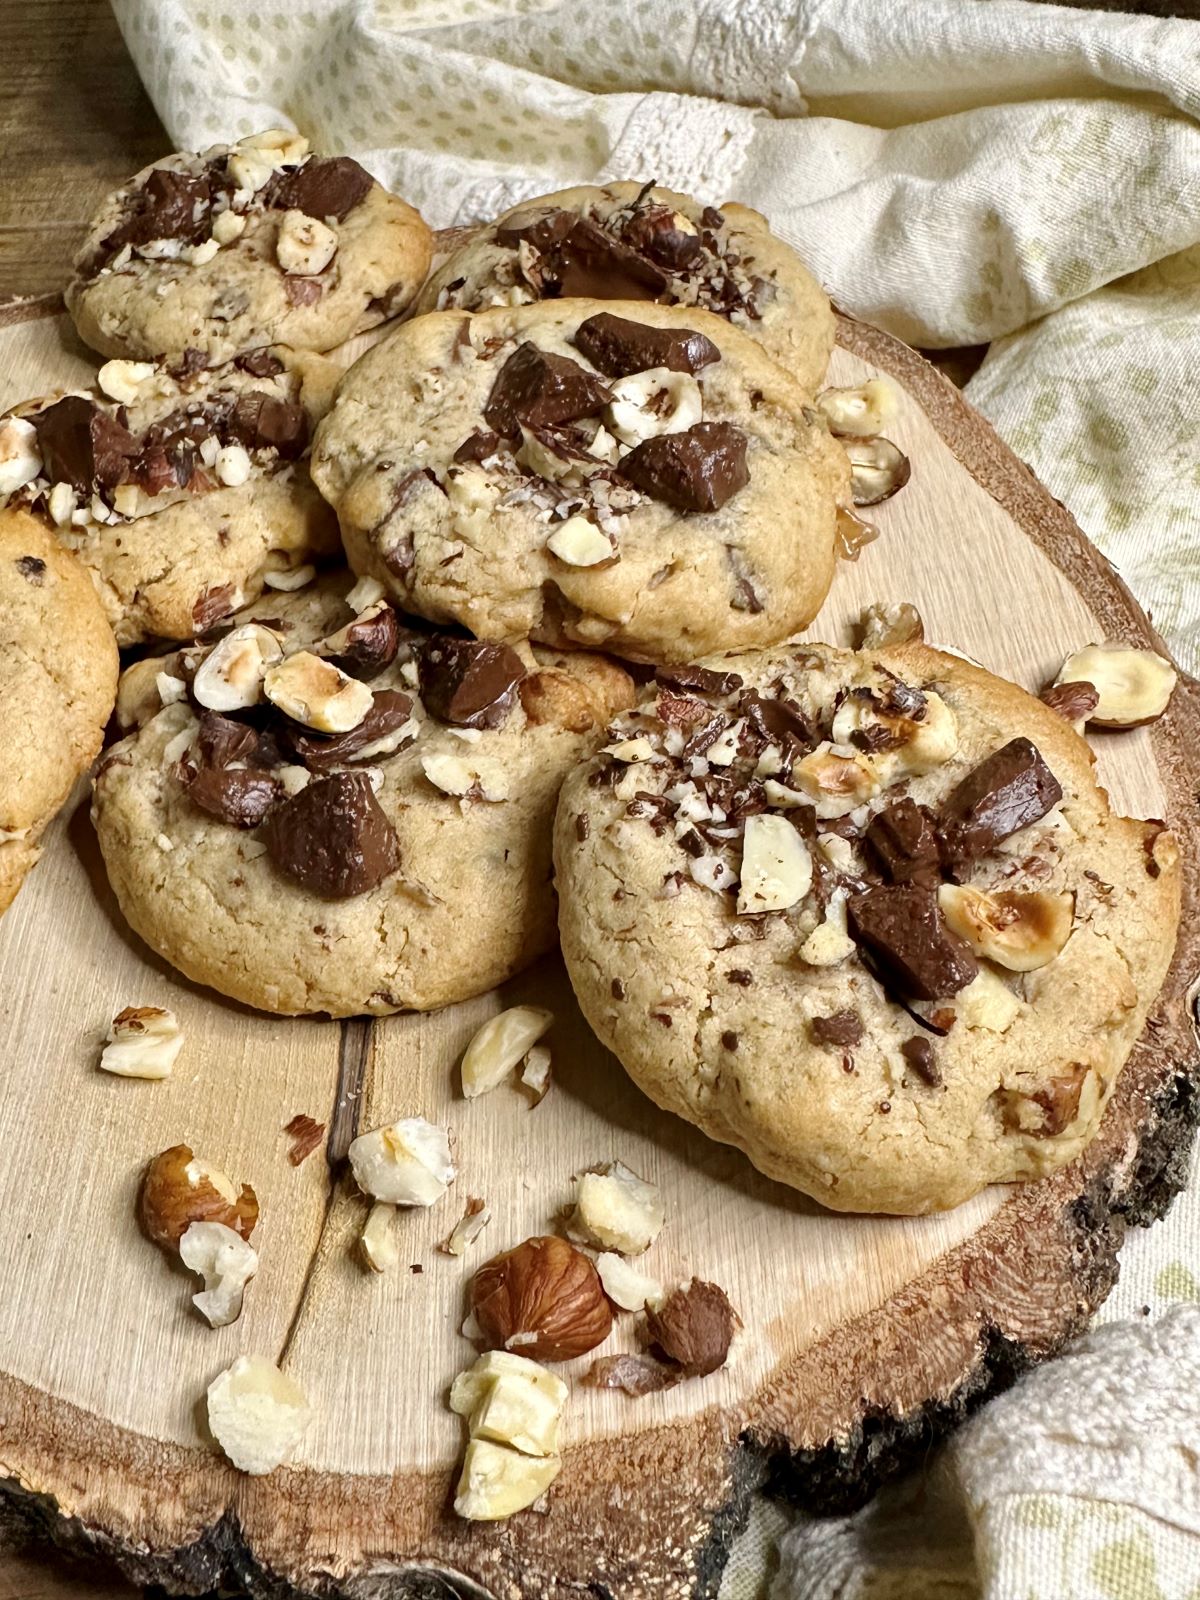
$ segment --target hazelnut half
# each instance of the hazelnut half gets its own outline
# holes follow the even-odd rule
[[[609,1335],[613,1316],[592,1260],[560,1237],[543,1236],[530,1238],[484,1265],[475,1275],[471,1294],[472,1309],[486,1347],[510,1349],[535,1360],[568,1360],[594,1349]]]
[[[170,1252],[177,1252],[182,1234],[195,1222],[218,1222],[234,1230],[244,1241],[249,1239],[258,1220],[259,1206],[253,1187],[244,1184],[239,1193],[225,1173],[194,1157],[190,1147],[182,1143],[162,1151],[149,1164],[144,1175],[138,1199],[138,1216],[144,1231],[151,1240]]]

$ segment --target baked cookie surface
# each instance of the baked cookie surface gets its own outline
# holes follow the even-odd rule
[[[354,588],[344,573],[248,608],[222,640],[135,664],[123,677],[117,716],[135,732],[108,751],[95,780],[93,814],[110,879],[129,924],[189,978],[269,1012],[343,1015],[434,1008],[492,988],[553,944],[556,930],[550,856],[554,804],[564,772],[596,742],[609,717],[633,699],[625,672],[597,657],[491,645],[409,630],[371,582]]]
[[[145,169],[103,201],[88,230],[66,292],[67,306],[84,341],[105,355],[173,360],[194,349],[216,364],[263,345],[282,342],[296,349],[325,351],[405,308],[421,284],[430,262],[431,233],[414,208],[382,188],[353,158],[310,155],[306,138],[274,129],[197,154],[177,152]]]
[[[1038,1177],[1075,1158],[1089,1141],[1159,989],[1173,950],[1180,895],[1177,843],[1163,825],[1114,816],[1093,776],[1090,748],[1064,720],[1020,689],[958,658],[915,644],[856,654],[807,644],[660,673],[636,711],[620,718],[608,745],[566,780],[557,813],[555,851],[562,945],[576,993],[593,1029],[653,1100],[744,1151],[758,1168],[838,1210],[916,1214],[951,1207],[990,1183]]]
[[[0,518],[0,913],[10,905],[26,874],[39,858],[39,836],[98,752],[116,692],[118,665],[117,647],[88,574],[55,541],[35,517],[16,513]]]
[[[416,302],[417,312],[453,309],[476,310],[566,296],[644,300],[699,307],[725,317],[752,336],[810,392],[821,383],[834,342],[835,320],[828,298],[794,252],[773,235],[761,214],[733,202],[714,208],[666,188],[620,181],[603,186],[580,186],[524,202],[484,227],[433,273]]]
[[[177,367],[113,360],[101,368],[96,389],[28,402],[0,422],[0,519],[32,511],[90,571],[121,646],[151,637],[190,638],[257,595],[270,575],[287,584],[294,568],[340,548],[335,520],[309,479],[306,455],[313,425],[327,406],[340,370],[323,358],[278,348],[258,350],[214,370],[189,362]]]
[[[432,314],[403,324],[350,369],[313,444],[312,477],[337,511],[351,567],[378,578],[404,607],[437,621],[458,621],[481,638],[601,647],[636,660],[681,660],[721,647],[773,642],[792,633],[816,613],[833,579],[837,506],[850,498],[847,459],[801,391],[753,340],[720,319],[693,309],[576,299],[485,312]]]

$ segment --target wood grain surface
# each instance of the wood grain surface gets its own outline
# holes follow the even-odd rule
[[[110,1548],[130,1575],[195,1590],[235,1577],[256,1595],[325,1578],[342,1594],[417,1595],[433,1571],[465,1593],[558,1595],[595,1581],[616,1596],[710,1594],[750,1489],[765,1481],[811,1504],[854,1496],[1018,1365],[1052,1351],[1108,1290],[1126,1217],[1152,1213],[1169,1190],[1190,1117],[1183,994],[1197,963],[1189,945],[1094,1148],[1080,1166],[1042,1185],[989,1193],[947,1215],[922,1219],[838,1218],[754,1172],[741,1157],[652,1108],[590,1037],[553,959],[490,996],[428,1016],[339,1024],[265,1018],[180,980],[125,930],[103,877],[82,794],[51,831],[44,860],[0,926],[0,1148],[23,1153],[0,1170],[0,1258],[8,1263],[0,1319],[0,1465],[23,1489],[6,1497],[26,1514],[33,1493],[56,1537]],[[459,1335],[468,1272],[490,1252],[552,1226],[576,1169],[617,1155],[662,1185],[671,1224],[647,1265],[667,1280],[696,1272],[724,1284],[747,1325],[734,1362],[714,1376],[644,1400],[575,1388],[565,1467],[546,1513],[487,1530],[463,1526],[445,1510],[461,1440],[443,1394],[472,1352]],[[841,572],[815,634],[846,643],[863,604],[881,598],[917,600],[930,635],[1035,688],[1069,650],[1097,637],[1153,637],[1127,592],[1058,506],[940,377],[896,341],[843,318],[830,376],[840,383],[888,370],[905,391],[893,434],[915,463],[911,484],[877,513],[882,536]],[[139,1237],[132,1210],[139,1168],[154,1151],[182,1139],[260,1192],[262,1266],[239,1324],[214,1334],[188,1311],[189,1282]],[[406,1269],[380,1281],[363,1273],[351,1251],[365,1212],[337,1161],[349,1128],[420,1111],[455,1131],[461,1182],[439,1209],[403,1218]],[[292,1468],[260,1482],[238,1478],[207,1445],[198,1404],[208,1380],[241,1350],[278,1358],[310,1394],[319,1415]],[[1121,809],[1173,818],[1194,855],[1197,701],[1186,684],[1164,723],[1095,741],[1100,775]],[[467,1105],[454,1087],[461,1048],[484,1016],[518,998],[554,1008],[555,1086],[535,1111],[515,1088]],[[107,1019],[131,1002],[172,1005],[188,1038],[175,1078],[163,1085],[105,1079],[94,1063]],[[88,370],[65,317],[48,315],[0,329],[0,405]],[[289,1167],[282,1127],[298,1111],[325,1121],[362,1070],[333,1158]],[[485,1196],[496,1217],[465,1263],[437,1252],[469,1192]],[[627,1320],[612,1348],[634,1344]],[[53,1191],[53,1226],[39,1220]]]

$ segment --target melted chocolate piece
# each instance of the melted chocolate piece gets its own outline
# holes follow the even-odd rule
[[[545,291],[572,298],[639,300],[656,300],[665,295],[669,280],[662,270],[634,249],[609,235],[586,218],[578,217],[569,232],[543,250],[539,264],[545,279]]]
[[[956,786],[942,806],[943,851],[949,870],[956,876],[1012,834],[1040,819],[1062,798],[1062,788],[1030,739],[1019,736],[986,758]]]
[[[599,412],[611,398],[610,390],[598,378],[568,358],[543,351],[527,340],[507,359],[498,374],[483,412],[489,427],[505,437],[516,437],[521,426],[542,427],[573,421]]]
[[[188,785],[188,796],[200,809],[237,828],[252,828],[259,825],[283,792],[281,784],[267,772],[246,768],[201,767]]]
[[[277,209],[297,209],[309,216],[323,221],[331,217],[341,221],[362,201],[373,186],[373,179],[356,161],[348,157],[323,158],[313,157],[298,168],[278,174],[270,183],[264,193],[265,205]]]
[[[790,700],[765,697],[752,689],[741,698],[738,708],[755,734],[760,745],[772,743],[779,744],[786,759],[794,759],[795,752],[811,750],[818,743],[818,731],[802,708]]]
[[[282,459],[295,459],[302,454],[308,443],[309,431],[308,419],[303,407],[297,403],[275,398],[257,390],[238,396],[229,419],[230,433],[249,450],[259,450],[270,447],[276,449]]]
[[[291,305],[304,306],[315,304],[322,297],[323,287],[319,279],[302,277],[291,275],[284,275],[284,286],[286,297]]]
[[[207,232],[212,199],[210,178],[206,173],[193,177],[186,174],[160,168],[152,171],[144,185],[129,197],[124,216],[114,231],[103,240],[98,256],[91,264],[91,270],[96,270],[118,253],[124,245],[138,246],[162,239],[177,239],[197,243]]]
[[[408,720],[412,707],[411,697],[399,691],[381,690],[375,692],[372,705],[358,725],[346,733],[327,737],[288,728],[285,735],[287,742],[301,763],[314,772],[326,772],[349,763],[369,747],[396,731]],[[364,756],[368,760],[376,760],[376,756]]]
[[[128,472],[129,460],[138,454],[138,441],[118,420],[84,397],[72,394],[29,418],[35,427],[45,476],[52,481],[67,481],[80,491],[88,491],[94,482],[110,488],[121,482]]]
[[[671,273],[685,273],[703,253],[703,243],[698,234],[689,232],[677,226],[673,210],[667,205],[651,204],[638,208],[621,230],[621,237],[629,245]]]
[[[251,759],[259,743],[259,735],[256,729],[246,724],[212,711],[204,710],[200,716],[195,746],[200,765],[207,769],[221,769],[236,761],[247,761]]]
[[[395,612],[389,604],[372,615],[359,617],[345,628],[345,646],[340,652],[325,657],[344,672],[362,681],[368,681],[376,677],[394,661],[399,651],[401,629]]]
[[[853,1047],[862,1041],[864,1030],[859,1013],[849,1008],[823,1017],[813,1017],[810,1022],[810,1034],[814,1041],[846,1048]]]
[[[933,882],[940,876],[937,834],[928,813],[909,797],[904,796],[873,817],[864,837],[892,883]]]
[[[23,577],[34,587],[43,587],[46,568],[46,562],[40,558],[30,555],[26,555],[17,559],[15,565]]]
[[[953,995],[970,983],[978,973],[978,965],[967,944],[950,930],[938,906],[936,891],[932,885],[910,884],[872,887],[847,899],[850,932],[880,963],[886,976],[906,996],[923,1000],[936,1000]]]
[[[367,892],[400,867],[400,850],[394,827],[378,805],[366,774],[343,772],[315,780],[270,813],[263,835],[271,858],[281,872],[312,894],[329,899],[345,899]]]
[[[689,690],[725,697],[742,687],[743,680],[738,674],[731,672],[721,672],[691,664],[670,666],[660,666],[655,669],[655,681],[670,688]]]
[[[600,371],[611,377],[620,377],[658,367],[694,374],[705,366],[721,359],[721,352],[705,335],[689,329],[654,327],[608,313],[601,313],[587,319],[576,330],[574,344]]]
[[[701,422],[682,432],[649,438],[636,446],[622,461],[620,470],[627,479],[650,496],[685,512],[711,512],[718,509],[750,481],[746,461],[746,435],[728,422]]]
[[[516,686],[526,674],[520,657],[507,645],[460,639],[449,636],[435,636],[422,648],[418,665],[420,693],[427,710],[438,719],[451,725],[480,728],[496,728],[503,724],[512,710]]]
[[[913,1036],[904,1041],[900,1048],[902,1056],[924,1082],[931,1086],[939,1086],[943,1081],[933,1045],[927,1038],[920,1036]]]
[[[192,386],[190,381],[202,372],[207,370],[208,360],[205,351],[192,347],[185,347],[178,360],[168,368],[170,374],[181,387],[188,388]]]
[[[560,242],[571,232],[579,219],[577,213],[565,210],[555,210],[539,214],[521,214],[496,227],[495,241],[504,247],[515,248],[524,240],[541,253]]]
[[[491,431],[477,430],[468,437],[456,450],[453,458],[454,462],[476,462],[481,461],[496,453],[502,446],[503,442],[499,434]]]
[[[267,347],[262,347],[236,357],[234,363],[236,367],[252,376],[264,379],[273,377],[284,371],[284,363],[274,356]]]

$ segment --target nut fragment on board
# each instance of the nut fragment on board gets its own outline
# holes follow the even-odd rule
[[[502,1351],[487,1352],[454,1380],[448,1401],[452,1410],[468,1418],[470,1435],[507,1445],[532,1456],[551,1456],[557,1452],[559,1424],[569,1392],[566,1383],[529,1358]]]
[[[291,1143],[288,1155],[289,1163],[295,1167],[303,1163],[320,1144],[324,1134],[326,1125],[305,1114],[296,1114],[284,1127],[283,1132],[289,1136]]]
[[[521,1081],[532,1093],[535,1107],[544,1098],[549,1088],[552,1060],[551,1053],[548,1047],[539,1044],[534,1046],[526,1053],[522,1066]]]
[[[616,1252],[604,1252],[598,1255],[595,1265],[605,1293],[609,1300],[621,1309],[629,1311],[642,1311],[647,1305],[658,1306],[665,1298],[662,1284],[647,1274],[642,1273]]]
[[[194,1156],[191,1147],[181,1143],[158,1153],[147,1166],[138,1196],[138,1215],[147,1237],[166,1250],[177,1251],[182,1234],[195,1222],[221,1222],[248,1241],[258,1220],[259,1208],[254,1189],[244,1183],[239,1191],[223,1171]]]
[[[447,1131],[420,1117],[413,1117],[366,1132],[352,1141],[348,1153],[353,1174],[361,1190],[373,1198],[404,1206],[427,1207],[437,1203],[457,1175],[451,1159]]]
[[[359,1248],[363,1262],[373,1273],[380,1274],[394,1270],[399,1260],[400,1248],[394,1225],[397,1209],[394,1204],[378,1200],[371,1207],[359,1237]]]
[[[461,1066],[462,1087],[465,1098],[475,1098],[497,1087],[516,1067],[553,1023],[553,1013],[543,1007],[517,1006],[508,1009],[489,1019],[475,1034],[464,1053]]]
[[[265,1357],[242,1355],[212,1381],[207,1390],[208,1424],[215,1440],[233,1465],[251,1475],[266,1475],[288,1458],[313,1420],[313,1411],[301,1387]]]
[[[476,1272],[471,1288],[471,1306],[482,1340],[489,1348],[514,1350],[533,1359],[568,1360],[592,1350],[610,1334],[613,1316],[592,1260],[556,1235],[534,1237],[492,1259]]]
[[[863,609],[860,619],[860,648],[867,650],[878,649],[924,640],[924,626],[920,613],[910,601],[895,602],[875,602]]]
[[[479,1196],[470,1196],[468,1200],[465,1212],[446,1239],[439,1244],[439,1250],[452,1256],[462,1256],[468,1247],[476,1241],[493,1218],[491,1210]]]
[[[561,1458],[554,1456],[539,1458],[526,1455],[512,1448],[482,1439],[471,1439],[468,1444],[454,1502],[455,1513],[466,1520],[493,1521],[502,1520],[533,1505],[553,1482],[561,1468]]]
[[[667,1360],[677,1365],[687,1377],[711,1374],[725,1363],[734,1333],[741,1322],[723,1290],[714,1283],[693,1279],[690,1283],[676,1290],[658,1307],[647,1309],[647,1330],[653,1345]]]
[[[884,501],[899,491],[909,480],[911,469],[909,458],[890,440],[881,435],[843,441],[850,464],[852,500],[856,507],[869,507]]]
[[[608,1389],[619,1389],[632,1396],[638,1397],[674,1386],[682,1380],[683,1374],[677,1367],[671,1367],[641,1352],[599,1357],[583,1376],[582,1382],[587,1386]]]
[[[1123,728],[1139,726],[1157,720],[1166,710],[1177,681],[1177,674],[1172,664],[1153,651],[1112,644],[1092,644],[1070,656],[1064,662],[1055,680],[1055,686],[1081,682],[1093,685],[1099,697],[1087,720],[1100,726]]]
[[[614,1250],[626,1255],[640,1254],[654,1241],[665,1223],[665,1215],[658,1188],[642,1179],[621,1162],[615,1161],[582,1174],[577,1178],[576,1201],[567,1228],[572,1237],[607,1250]]]
[[[179,1253],[184,1266],[204,1277],[204,1289],[193,1296],[193,1303],[213,1328],[226,1326],[237,1320],[241,1313],[245,1286],[258,1270],[258,1256],[254,1248],[233,1229],[221,1222],[197,1221],[190,1224],[179,1240]]]
[[[115,1075],[160,1080],[170,1075],[185,1039],[174,1012],[158,1006],[126,1007],[113,1020],[98,1064],[102,1069]]]

